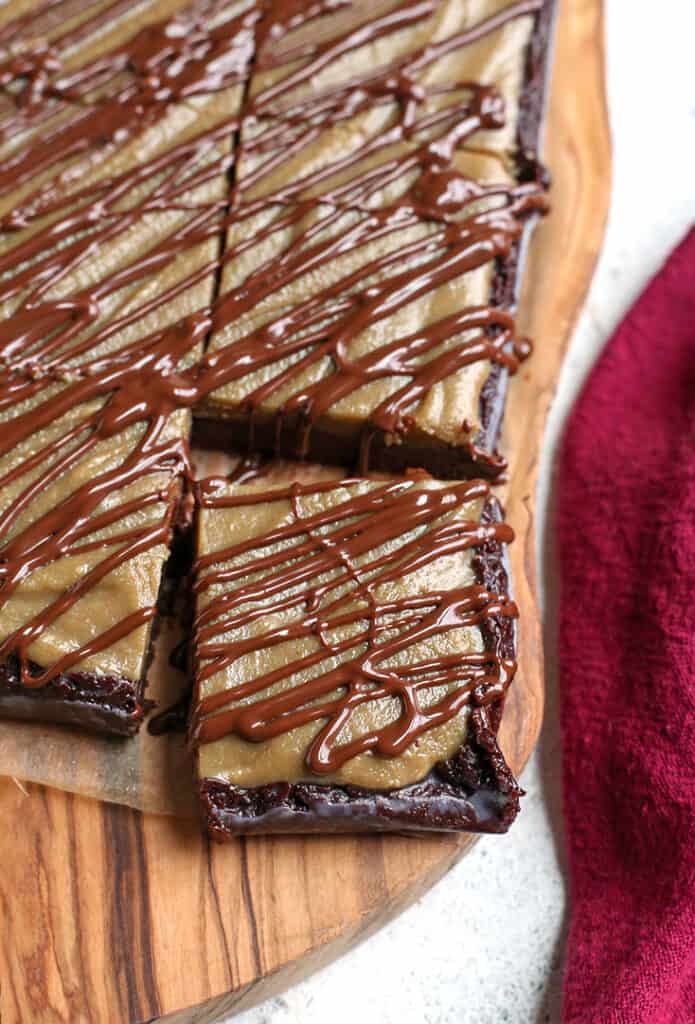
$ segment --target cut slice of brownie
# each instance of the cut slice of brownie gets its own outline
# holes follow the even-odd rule
[[[196,676],[191,726],[204,819],[211,837],[222,839],[240,832],[400,830],[405,829],[504,831],[517,813],[519,791],[494,738],[504,697],[515,671],[515,606],[510,597],[503,545],[513,536],[483,481],[443,483],[421,473],[402,478],[341,479],[335,470],[302,467],[276,470],[239,484],[216,477],[198,484],[195,649]]]
[[[233,205],[216,324],[202,378],[206,395],[197,410],[194,436],[202,445],[245,445],[288,454],[398,471],[417,464],[440,476],[495,475],[503,465],[495,450],[508,376],[527,353],[527,343],[517,335],[513,314],[525,228],[544,207],[542,175],[535,161],[542,107],[542,85],[551,2],[484,0],[468,5],[452,0],[431,4],[361,1],[323,13],[320,5],[302,18],[292,6],[275,5],[258,26],[258,50],[240,133]]]
[[[7,373],[0,381],[0,713],[6,716],[70,722],[109,732],[128,734],[136,730],[143,715],[143,686],[163,569],[167,560],[180,491],[180,475],[186,456],[182,438],[187,414],[175,413],[164,421],[142,417],[135,386],[104,394],[100,380],[78,375],[72,383]]]

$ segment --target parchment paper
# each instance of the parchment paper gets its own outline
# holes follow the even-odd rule
[[[136,738],[103,737],[68,727],[0,719],[0,773],[24,781],[40,783],[94,798],[127,805],[147,812],[192,817],[196,812],[193,790],[192,765],[183,734],[150,735],[145,722]],[[186,676],[168,664],[169,653],[181,637],[181,628],[173,621],[163,618],[155,647],[155,655],[148,678],[147,697],[160,702],[162,708],[174,703],[186,687]]]

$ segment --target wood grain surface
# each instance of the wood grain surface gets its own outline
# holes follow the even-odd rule
[[[27,793],[5,778],[0,783],[0,1024],[127,1024],[161,1019],[179,1024],[208,1024],[280,991],[368,935],[427,890],[472,844],[468,837],[254,838],[225,847],[211,847],[193,826],[31,785]],[[552,216],[538,229],[531,249],[522,319],[537,343],[535,354],[512,387],[505,447],[512,463],[507,497],[509,517],[518,534],[512,555],[516,595],[522,612],[521,668],[505,710],[501,741],[515,770],[523,768],[537,736],[542,712],[542,646],[536,598],[533,503],[543,426],[568,338],[584,299],[601,242],[609,197],[610,151],[604,93],[602,8],[600,0],[561,0],[545,153],[554,181]]]

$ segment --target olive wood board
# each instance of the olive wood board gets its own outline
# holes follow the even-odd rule
[[[35,785],[24,792],[9,779],[0,779],[0,1021],[4,1024],[132,1024],[163,1019],[171,1024],[210,1024],[281,991],[365,938],[430,888],[472,846],[472,837],[448,835],[423,837],[274,837],[241,839],[224,847],[208,844],[194,823],[150,815]],[[544,156],[553,176],[552,213],[537,230],[530,248],[521,318],[537,349],[511,387],[507,422],[513,424],[503,446],[511,465],[505,503],[517,536],[511,554],[515,594],[522,615],[520,669],[508,699],[500,739],[514,770],[523,769],[539,733],[543,703],[542,642],[536,590],[534,496],[544,421],[558,379],[563,353],[587,292],[603,235],[610,190],[610,144],[604,89],[602,0],[560,0]],[[489,837],[484,842],[506,842],[505,837]]]

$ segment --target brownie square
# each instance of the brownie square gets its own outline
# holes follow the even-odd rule
[[[505,463],[495,450],[508,378],[529,350],[516,331],[513,315],[526,230],[544,208],[542,171],[535,158],[542,103],[542,71],[551,5],[510,4],[494,0],[467,5],[445,0],[431,7],[363,2],[292,25],[272,21],[263,27],[239,134],[232,211],[203,397],[196,411],[194,438],[201,445],[243,447],[316,460],[398,471],[417,464],[442,477],[498,474]]]
[[[517,812],[519,791],[494,739],[504,696],[515,672],[515,606],[510,597],[503,545],[512,537],[485,482],[443,483],[421,473],[402,478],[341,479],[336,471],[302,467],[266,471],[254,480],[233,484],[214,478],[198,486],[194,695],[191,726],[204,819],[210,835],[218,839],[242,832],[434,829],[504,831]]]

